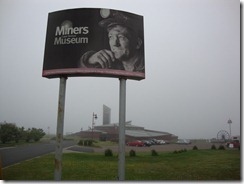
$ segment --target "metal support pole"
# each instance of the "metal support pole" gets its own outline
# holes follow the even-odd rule
[[[229,124],[230,134],[230,140],[232,136],[231,135],[231,124]]]
[[[93,134],[94,122],[94,113],[93,111],[92,120],[92,128],[91,126],[92,130],[92,141],[93,139]]]
[[[56,137],[56,143],[55,160],[55,164],[54,179],[57,181],[61,180],[62,170],[62,161],[63,137],[64,118],[65,102],[65,97],[66,83],[66,79],[68,78],[62,77],[60,79],[59,95],[58,110],[57,122]]]
[[[97,119],[97,113],[96,115],[93,111],[92,120],[92,141],[93,139],[93,135],[95,122],[95,119]]]
[[[0,152],[0,180],[3,180],[3,176],[2,167],[2,157]]]
[[[230,140],[231,138],[231,126],[232,122],[230,118],[227,123],[229,124],[230,136]]]
[[[118,171],[118,180],[122,181],[125,180],[125,128],[126,110],[126,79],[120,79],[120,87],[119,104],[119,154]]]

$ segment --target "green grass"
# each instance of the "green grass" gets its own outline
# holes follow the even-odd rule
[[[151,152],[136,153],[137,157],[130,157],[127,152],[126,161],[125,179],[128,180],[198,180],[206,181],[211,180],[240,180],[240,150],[191,150],[189,151],[175,154],[171,152],[165,153],[161,153],[157,156],[151,156]],[[64,153],[63,157],[62,180],[116,180],[118,169],[118,159],[117,155],[112,157],[105,157],[104,154],[94,153]],[[48,155],[23,162],[19,164],[3,169],[3,180],[53,180],[54,176],[54,157],[53,153]]]

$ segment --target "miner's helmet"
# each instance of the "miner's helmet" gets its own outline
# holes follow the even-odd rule
[[[143,17],[141,16],[126,12],[104,9],[101,9],[101,13],[102,17],[106,17],[106,18],[100,21],[99,24],[102,27],[107,29],[107,30],[117,25],[120,25],[126,27],[130,29],[135,33],[141,38],[143,38]],[[105,15],[106,13],[106,16],[103,16],[103,14]],[[103,13],[102,15],[102,11],[104,11]]]

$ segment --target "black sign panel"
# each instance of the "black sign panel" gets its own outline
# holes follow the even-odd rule
[[[132,13],[109,9],[103,9],[83,8],[81,9],[77,9],[65,10],[49,13],[48,20],[46,40],[43,69],[42,77],[52,78],[64,76],[86,76],[111,77],[140,80],[145,78],[144,45],[143,17]]]

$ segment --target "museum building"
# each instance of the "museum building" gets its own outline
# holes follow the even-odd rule
[[[103,123],[102,125],[94,126],[91,128],[87,130],[81,131],[74,134],[78,136],[83,139],[90,139],[106,141],[116,141],[116,143],[119,139],[119,123],[110,123],[111,119],[111,109],[103,104]],[[170,133],[166,132],[151,130],[145,129],[144,127],[132,125],[132,121],[129,121],[125,122],[125,138],[126,142],[130,141],[139,140],[148,140],[155,139],[169,141],[173,141],[178,139],[178,136],[176,136]]]
[[[125,125],[125,136],[126,142],[130,141],[139,140],[147,140],[154,139],[170,141],[177,140],[179,136],[176,136],[170,133],[166,132],[151,130],[145,129],[144,127],[132,125],[131,121],[127,121]],[[119,125],[118,123],[115,123],[111,124],[105,124],[97,126],[95,126],[92,128],[88,130],[78,132],[75,134],[81,138],[88,139],[92,139],[106,141],[113,141],[117,142],[119,138]]]

